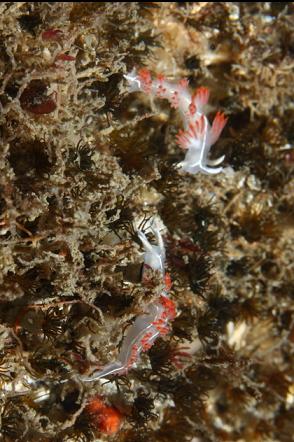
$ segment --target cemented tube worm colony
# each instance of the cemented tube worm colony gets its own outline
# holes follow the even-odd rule
[[[0,359],[0,441],[47,442],[98,441],[141,442],[290,441],[294,432],[293,415],[294,392],[293,369],[294,320],[293,315],[293,167],[294,163],[293,142],[293,4],[285,2],[259,3],[218,2],[50,3],[3,2],[0,7]]]

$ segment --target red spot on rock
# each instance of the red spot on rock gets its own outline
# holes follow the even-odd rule
[[[117,433],[122,423],[122,414],[115,407],[106,405],[100,396],[96,396],[91,399],[85,409],[85,412],[89,414],[92,422],[95,427],[101,432],[110,435]]]
[[[46,41],[55,41],[60,39],[64,35],[62,30],[57,29],[49,29],[45,31],[41,34],[43,40]]]
[[[73,56],[66,54],[60,54],[56,57],[56,61],[60,60],[63,61],[75,61],[76,58]]]
[[[23,110],[30,112],[34,114],[39,115],[48,114],[54,111],[57,107],[55,99],[55,93],[47,96],[47,92],[48,86],[41,80],[32,80],[27,87],[23,92],[20,98],[20,103]]]

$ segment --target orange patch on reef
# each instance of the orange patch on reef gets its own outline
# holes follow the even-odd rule
[[[115,407],[106,405],[99,396],[91,399],[85,409],[86,412],[88,412],[91,418],[92,422],[98,430],[104,433],[109,435],[117,433],[122,423],[122,414]]]

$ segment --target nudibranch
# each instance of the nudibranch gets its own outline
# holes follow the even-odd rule
[[[134,322],[128,329],[123,341],[117,360],[108,364],[102,368],[95,371],[89,376],[78,376],[82,382],[89,382],[113,375],[121,375],[126,373],[135,365],[139,358],[141,353],[148,350],[159,336],[164,336],[169,333],[170,328],[169,323],[176,317],[176,310],[174,302],[169,298],[168,293],[171,285],[169,275],[165,273],[165,249],[163,239],[158,228],[154,227],[152,231],[157,241],[156,245],[150,243],[145,234],[140,231],[137,232],[144,248],[143,283],[145,271],[149,268],[156,271],[159,271],[162,276],[165,286],[158,300],[146,307],[146,311],[141,315],[137,316]]]
[[[177,142],[180,147],[186,151],[185,159],[177,165],[184,171],[193,174],[200,172],[207,174],[216,174],[222,171],[222,167],[217,167],[224,159],[224,155],[214,160],[209,159],[209,152],[211,147],[218,139],[227,121],[223,113],[217,112],[212,124],[210,124],[205,114],[205,108],[209,98],[209,90],[205,87],[200,87],[192,95],[189,91],[188,86],[188,81],[184,79],[180,80],[177,84],[167,81],[163,75],[159,75],[153,80],[150,73],[147,69],[143,68],[137,73],[135,69],[123,77],[129,82],[129,92],[141,91],[152,96],[167,99],[170,103],[172,107],[178,109],[183,120],[184,130],[180,130],[177,136]]]

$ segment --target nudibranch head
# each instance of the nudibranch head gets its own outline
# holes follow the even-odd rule
[[[163,240],[159,230],[157,226],[152,227],[152,231],[157,240],[157,245],[151,244],[144,233],[138,229],[138,235],[144,247],[144,265],[151,267],[154,270],[159,270],[164,276],[165,258],[165,249]]]

